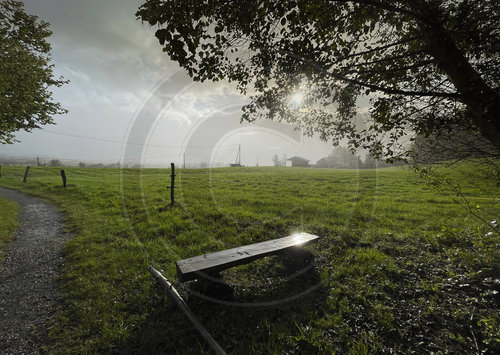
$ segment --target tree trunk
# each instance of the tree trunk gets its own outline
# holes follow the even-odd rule
[[[470,63],[456,44],[451,34],[444,27],[439,15],[438,9],[432,9],[423,1],[406,1],[409,7],[420,15],[416,20],[427,46],[427,52],[435,58],[437,66],[446,74],[457,90],[460,96],[460,101],[466,105],[470,112],[474,123],[483,137],[490,141],[495,148],[500,152],[500,97],[483,79]]]

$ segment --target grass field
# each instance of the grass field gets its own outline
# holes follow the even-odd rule
[[[298,266],[286,258],[272,257],[226,271],[222,276],[232,285],[234,297],[228,301],[221,295],[211,296],[220,302],[203,299],[195,291],[202,287],[195,283],[182,291],[194,313],[224,348],[231,353],[330,353],[417,352],[496,353],[500,346],[499,286],[500,262],[498,232],[477,219],[465,208],[454,190],[443,188],[441,194],[408,169],[394,168],[375,170],[330,170],[299,168],[244,168],[192,170],[178,170],[176,184],[176,207],[169,208],[169,169],[89,169],[67,168],[68,186],[63,190],[58,168],[31,168],[27,184],[22,183],[23,167],[4,167],[0,185],[47,198],[57,204],[67,215],[68,229],[77,235],[67,244],[63,280],[65,296],[64,310],[51,325],[48,351],[56,353],[87,352],[197,353],[208,350],[176,307],[166,298],[147,271],[149,264],[163,270],[168,280],[177,281],[174,261],[182,258],[280,237],[300,230],[321,236],[321,240],[307,248],[315,256],[315,266],[301,273],[296,270]],[[474,212],[488,222],[499,216],[500,189],[495,180],[486,178],[465,164],[452,170],[442,169],[441,173],[460,179],[461,190]]]
[[[19,205],[14,202],[9,201],[0,197],[0,261],[4,260],[3,259],[3,251],[7,244],[10,240],[13,232],[18,225],[17,219],[17,215],[19,210]]]

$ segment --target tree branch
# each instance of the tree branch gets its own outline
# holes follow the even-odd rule
[[[402,66],[395,68],[373,69],[362,70],[358,71],[353,71],[347,73],[352,74],[361,74],[382,73],[387,73],[392,72],[405,71],[411,69],[419,68],[434,63],[434,61],[432,60],[428,60],[424,61],[421,61],[421,62],[406,66]],[[348,69],[350,68],[346,68],[344,69]]]
[[[424,53],[424,51],[420,50],[416,51],[412,51],[404,54],[391,57],[385,57],[378,60],[363,62],[350,65],[350,67],[354,67],[366,65],[377,64],[383,62],[395,60],[404,58],[418,54]]]
[[[389,44],[364,51],[350,54],[336,59],[337,61],[341,61],[354,57],[379,51],[396,46],[402,44],[410,42],[421,38],[419,37],[410,37],[410,38],[399,41]]]
[[[301,57],[295,54],[288,51],[282,50],[278,50],[279,53],[287,55],[299,60],[306,64],[310,65],[318,71],[336,79],[353,84],[379,91],[388,94],[408,95],[413,96],[417,96],[442,97],[456,99],[460,97],[455,93],[443,93],[439,92],[419,91],[410,91],[384,87],[377,85],[359,81],[359,80],[348,78],[342,75],[335,73],[330,72],[315,62]]]
[[[394,12],[408,15],[413,16],[417,15],[415,13],[409,10],[400,7],[392,6],[388,4],[388,1],[382,2],[384,1],[377,2],[370,0],[332,0],[330,1],[344,3],[349,2],[358,3],[356,4],[370,6],[391,12]]]

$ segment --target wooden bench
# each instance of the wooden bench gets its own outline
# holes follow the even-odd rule
[[[179,282],[183,282],[195,279],[205,274],[215,273],[231,267],[248,263],[259,258],[279,253],[295,248],[304,246],[318,239],[318,236],[306,233],[297,233],[286,237],[239,247],[202,255],[177,261],[176,264]]]

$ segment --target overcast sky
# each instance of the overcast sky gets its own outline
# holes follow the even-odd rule
[[[54,99],[70,112],[66,115],[56,116],[56,124],[29,133],[21,132],[16,136],[20,143],[0,146],[0,155],[30,157],[39,157],[43,160],[54,159],[89,162],[121,162],[132,165],[138,162],[151,166],[164,166],[171,162],[181,164],[185,156],[187,165],[201,163],[234,162],[241,143],[241,164],[249,165],[272,165],[273,154],[292,156],[300,155],[314,162],[333,150],[330,145],[314,139],[298,137],[286,129],[275,126],[239,126],[241,107],[246,101],[229,83],[193,83],[187,76],[162,50],[154,35],[155,29],[135,19],[135,12],[143,1],[131,0],[26,0],[26,11],[50,23],[53,34],[50,38],[55,75],[69,79],[70,83],[54,90]]]

